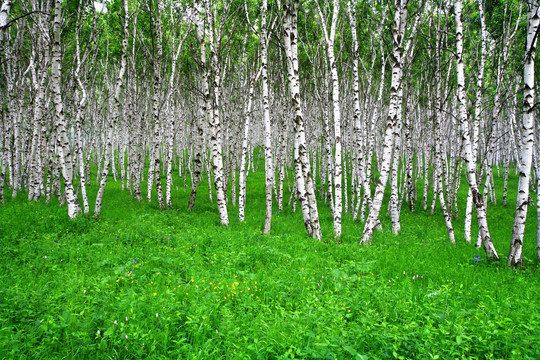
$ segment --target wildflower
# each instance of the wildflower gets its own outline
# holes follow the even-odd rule
[[[47,256],[44,256],[45,261],[47,258]]]
[[[476,263],[477,262],[480,262],[481,260],[480,255],[475,255],[474,259]]]
[[[128,322],[128,317],[126,315],[125,321],[127,325]]]
[[[133,258],[132,262],[135,263],[136,263],[136,258]]]
[[[83,294],[86,294],[86,290],[83,290]]]
[[[128,340],[128,335],[126,333],[125,337],[127,343]]]
[[[156,315],[156,322],[159,322],[159,316],[157,312]]]
[[[154,292],[153,295],[156,296],[158,294]]]
[[[115,320],[114,322],[114,326],[116,329],[117,325],[117,320]]]
[[[100,334],[100,330],[97,330],[97,335],[99,338]]]
[[[170,240],[171,240],[171,237],[167,238]]]

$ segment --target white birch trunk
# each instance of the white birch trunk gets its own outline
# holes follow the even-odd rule
[[[284,44],[287,57],[287,70],[290,94],[295,115],[294,117],[295,133],[295,147],[294,156],[296,172],[296,183],[306,229],[309,235],[320,240],[322,236],[320,227],[317,207],[311,175],[310,166],[307,157],[307,153],[303,113],[300,95],[300,87],[298,67],[297,41],[298,37],[297,25],[298,7],[298,1],[286,1],[283,7],[285,11],[284,23]]]
[[[155,15],[154,23],[156,55],[154,53],[153,64],[153,99],[152,103],[153,107],[152,111],[154,123],[154,131],[152,137],[152,141],[151,150],[153,158],[151,161],[153,162],[153,179],[156,185],[156,190],[160,209],[164,209],[165,205],[161,180],[161,156],[160,152],[161,144],[161,134],[163,133],[161,130],[160,105],[161,73],[161,65],[163,53],[162,44],[161,13],[160,5],[157,4],[158,11]]]
[[[334,52],[335,37],[340,5],[339,0],[334,0],[333,4],[332,19],[330,29],[328,29],[320,8],[319,12],[327,47],[327,55],[330,69],[332,84],[332,100],[333,110],[334,132],[334,171],[333,175],[334,179],[334,209],[333,213],[334,227],[334,235],[335,239],[341,238],[341,220],[343,208],[343,203],[342,198],[343,194],[342,183],[342,156],[341,133],[341,114],[340,103],[339,80],[337,69],[337,61]]]
[[[491,241],[482,196],[478,189],[476,178],[476,165],[473,161],[472,147],[469,135],[469,126],[467,118],[465,87],[465,79],[463,57],[463,42],[462,9],[462,0],[455,0],[455,7],[456,31],[456,50],[457,87],[458,105],[458,116],[462,132],[463,148],[463,158],[467,166],[467,179],[472,192],[474,203],[477,211],[477,215],[479,226],[482,236],[482,241],[486,254],[489,258],[500,259]]]
[[[2,5],[0,9],[0,31],[3,31],[5,26],[8,24],[9,18],[9,14],[13,1],[11,0],[3,0]]]
[[[261,67],[257,74],[253,78],[250,83],[249,93],[246,108],[244,114],[245,123],[244,124],[244,130],[242,144],[241,161],[239,175],[239,197],[238,201],[239,205],[239,221],[242,222],[245,220],[246,189],[246,175],[249,170],[247,162],[247,158],[249,154],[248,144],[251,118],[251,111],[255,88],[255,85],[262,71]]]
[[[265,187],[266,201],[265,220],[263,230],[263,234],[269,234],[271,229],[272,209],[272,191],[274,180],[274,174],[272,154],[272,131],[270,115],[269,102],[268,77],[268,48],[269,42],[267,24],[267,11],[268,5],[267,0],[263,0],[262,6],[261,25],[261,52],[262,74],[262,91],[263,109],[264,131],[265,175]]]
[[[81,211],[72,183],[73,171],[72,157],[70,145],[68,139],[63,107],[61,88],[62,64],[61,44],[62,0],[55,0],[55,11],[53,23],[53,45],[52,60],[51,83],[54,98],[53,98],[55,110],[55,122],[59,160],[64,180],[65,192],[68,210],[68,217],[75,218]]]
[[[119,117],[120,96],[123,86],[123,80],[127,62],[126,56],[128,43],[128,5],[127,0],[123,0],[125,19],[123,26],[123,34],[121,60],[120,69],[116,81],[114,95],[113,107],[110,121],[109,130],[107,136],[105,154],[105,162],[103,168],[101,180],[96,199],[94,213],[94,217],[99,217],[101,212],[102,200],[106,184],[113,150],[112,144],[115,125]]]
[[[519,165],[519,178],[516,211],[512,233],[511,244],[508,259],[508,265],[514,267],[523,262],[522,248],[529,200],[529,186],[533,152],[535,121],[535,69],[535,54],[539,24],[540,24],[540,0],[536,0],[528,4],[528,15],[527,38],[524,69],[524,91],[522,128],[521,153]]]
[[[375,229],[380,223],[378,219],[390,170],[390,165],[392,158],[392,147],[394,136],[394,128],[400,118],[402,97],[400,97],[400,90],[402,78],[402,42],[406,25],[408,0],[395,0],[395,13],[392,34],[393,46],[391,58],[392,62],[392,75],[390,99],[390,103],[383,144],[382,161],[380,164],[380,174],[379,178],[372,201],[369,215],[364,228],[362,238],[359,244],[371,244],[373,233]]]
[[[222,139],[220,117],[221,70],[217,51],[220,48],[221,38],[215,38],[214,34],[216,21],[213,7],[209,4],[208,0],[204,0],[207,23],[209,24],[208,33],[208,40],[211,58],[211,64],[213,83],[213,101],[210,101],[210,126],[211,132],[210,141],[212,161],[214,176],[214,184],[216,191],[216,199],[221,225],[228,226],[229,222],[226,204],[226,195],[224,185],[224,175],[222,151]],[[209,70],[207,76],[211,75]],[[207,82],[210,82],[210,78],[208,78]]]

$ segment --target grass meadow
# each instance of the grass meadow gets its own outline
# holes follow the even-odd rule
[[[272,235],[261,235],[264,218],[264,172],[262,160],[258,172],[249,174],[245,223],[238,223],[238,210],[229,203],[230,227],[220,227],[216,204],[209,202],[206,178],[202,179],[193,213],[186,210],[190,190],[184,192],[182,179],[174,177],[173,208],[160,211],[154,194],[153,201],[138,203],[110,177],[104,197],[101,219],[97,221],[86,215],[70,221],[65,207],[60,208],[56,198],[49,204],[28,202],[24,193],[12,200],[9,190],[0,212],[0,358],[33,359],[457,359],[539,359],[540,353],[540,266],[536,258],[536,207],[530,207],[525,239],[523,268],[515,271],[506,266],[515,206],[517,175],[510,173],[508,206],[502,206],[502,178],[496,178],[497,204],[488,204],[488,219],[493,241],[503,261],[487,262],[483,251],[463,242],[463,218],[467,181],[461,181],[459,216],[454,222],[457,244],[450,245],[439,206],[433,216],[424,211],[419,197],[414,215],[403,204],[401,235],[393,236],[385,205],[380,213],[384,231],[375,234],[372,246],[358,246],[363,226],[348,214],[343,216],[343,236],[339,245],[332,238],[332,220],[329,208],[320,201],[319,208],[325,243],[307,238],[300,210],[293,214],[290,206],[273,215]],[[92,206],[97,190],[94,171],[89,193]],[[421,198],[421,182],[417,191]]]

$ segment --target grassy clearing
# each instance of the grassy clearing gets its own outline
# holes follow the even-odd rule
[[[61,358],[113,358],[252,359],[287,358],[317,359],[418,358],[518,359],[537,358],[540,347],[540,267],[535,259],[535,208],[531,210],[525,240],[525,268],[517,272],[507,269],[504,263],[487,263],[483,252],[463,242],[463,214],[465,191],[461,191],[460,218],[455,221],[457,246],[449,244],[440,209],[433,217],[420,209],[414,215],[403,207],[401,236],[390,235],[390,219],[382,218],[384,231],[375,235],[372,247],[358,246],[362,226],[344,215],[342,244],[318,242],[306,237],[300,212],[295,214],[288,208],[273,217],[272,236],[262,236],[260,232],[264,219],[264,177],[262,172],[249,174],[246,223],[238,224],[236,208],[229,206],[230,228],[221,228],[215,204],[209,204],[207,182],[202,180],[194,212],[185,211],[189,194],[183,192],[183,180],[175,178],[180,190],[172,192],[174,208],[160,212],[156,202],[138,204],[110,178],[100,222],[84,216],[72,222],[54,199],[50,205],[27,202],[23,195],[10,199],[0,211],[0,358],[42,359]],[[490,204],[488,215],[494,243],[502,258],[507,255],[515,206],[517,177],[511,177],[508,207]],[[320,204],[323,235],[331,239],[332,221],[328,208]],[[497,196],[502,197],[502,180],[497,179]],[[95,199],[95,182],[89,189],[91,199]]]

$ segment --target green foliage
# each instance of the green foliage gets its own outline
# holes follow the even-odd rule
[[[462,216],[455,221],[457,246],[450,245],[440,209],[432,216],[422,211],[402,211],[403,233],[397,237],[390,234],[390,219],[382,218],[384,231],[375,235],[373,247],[358,246],[362,226],[344,215],[342,244],[316,241],[305,236],[301,213],[292,213],[290,207],[273,216],[273,234],[264,237],[260,232],[264,219],[264,175],[262,171],[249,175],[246,223],[238,223],[236,209],[229,204],[230,228],[220,227],[215,204],[208,203],[206,182],[202,180],[194,212],[185,211],[189,192],[174,191],[173,208],[160,212],[156,202],[138,204],[111,178],[105,194],[101,221],[82,216],[72,222],[54,199],[50,205],[28,202],[21,193],[16,199],[9,198],[0,212],[1,255],[0,270],[0,357],[41,359],[62,358],[96,358],[269,359],[319,359],[323,358],[356,359],[464,358],[515,359],[535,358],[540,344],[540,286],[534,244],[535,214],[531,211],[525,241],[525,266],[517,271],[508,270],[504,263],[488,263],[483,253],[462,241]],[[510,201],[507,207],[489,204],[488,215],[496,247],[503,258],[507,250],[515,203]],[[329,238],[333,228],[329,209],[320,203],[322,231]],[[462,214],[466,193],[463,185],[459,205]],[[510,189],[517,189],[517,176],[510,178]],[[89,188],[91,204],[97,190],[95,184]],[[500,196],[502,179],[496,179],[497,191]],[[175,178],[179,186],[184,179]],[[508,198],[515,199],[515,191]]]

